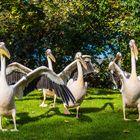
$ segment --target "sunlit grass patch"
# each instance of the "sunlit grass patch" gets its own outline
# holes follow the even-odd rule
[[[53,98],[48,97],[46,102],[48,105],[48,107],[44,108],[39,107],[42,101],[42,91],[34,91],[21,99],[16,99],[17,113],[17,126],[20,132],[0,132],[0,140],[50,140],[48,139],[55,140],[68,140],[66,139],[78,140],[76,139],[83,140],[124,140],[124,139],[133,140],[140,139],[140,125],[135,120],[138,116],[137,109],[127,109],[128,117],[132,119],[132,121],[126,122],[123,120],[122,107],[121,94],[116,90],[99,89],[95,89],[91,88],[92,89],[88,89],[88,93],[83,102],[80,109],[80,118],[78,119],[75,118],[76,111],[73,109],[71,110],[72,114],[67,116],[63,114],[63,105],[60,99],[57,99],[56,108],[52,108]],[[13,127],[13,122],[8,118],[3,118],[3,127],[9,129]]]

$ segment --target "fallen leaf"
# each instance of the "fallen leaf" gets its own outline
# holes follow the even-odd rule
[[[68,123],[69,121],[68,120],[64,120],[64,122]]]
[[[131,132],[127,129],[124,129],[123,132],[124,133],[128,133]]]

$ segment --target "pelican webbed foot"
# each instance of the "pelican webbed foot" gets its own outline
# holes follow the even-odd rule
[[[71,114],[68,109],[65,109],[64,112],[65,115],[70,115]]]
[[[130,119],[124,118],[124,121],[130,121]]]
[[[8,131],[8,129],[3,129],[1,128],[0,130],[3,132]]]
[[[19,130],[15,128],[16,129],[12,129],[9,131],[14,132],[18,132]]]
[[[79,119],[79,115],[76,115],[76,119]]]
[[[39,107],[47,107],[48,105],[43,103],[39,105],[41,106]]]

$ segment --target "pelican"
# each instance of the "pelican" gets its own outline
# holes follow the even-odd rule
[[[121,80],[120,76],[116,70],[111,64],[110,62],[109,67],[109,69],[111,73],[111,77],[116,89],[121,89],[122,84],[121,86]],[[115,59],[113,61],[115,64],[117,62],[119,67],[120,67],[120,63],[122,56],[122,55],[119,51],[116,55]]]
[[[121,91],[123,87],[122,88],[123,84],[122,86],[121,76],[117,70],[114,66],[114,62],[115,64],[117,61],[118,65],[117,63],[118,67],[121,67],[120,63],[122,56],[122,55],[119,51],[116,55],[115,60],[114,58],[113,62],[110,62],[109,66],[109,70],[110,70],[113,82],[116,87],[116,89],[119,89]],[[125,71],[122,71],[124,75],[128,78],[130,77],[130,73]],[[140,78],[139,75],[138,78]]]
[[[46,96],[53,96],[54,98],[53,108],[54,106],[55,108],[56,97],[57,97],[55,93],[54,94],[54,89],[53,91],[48,89],[43,89],[43,101],[40,105],[40,107],[46,107],[47,105],[46,103],[45,105]],[[46,52],[47,59],[48,63],[48,68],[52,70],[53,71],[52,61],[55,62],[56,62],[56,60],[52,53],[51,49],[47,49]]]
[[[58,96],[62,98],[63,102],[65,102],[68,106],[68,102],[70,101],[74,102],[75,100],[73,96],[66,86],[64,85],[63,80],[56,75],[56,74],[46,67],[44,66],[42,66],[33,70],[26,75],[24,76],[14,84],[13,85],[9,85],[7,82],[6,75],[6,64],[5,57],[10,58],[10,54],[8,50],[5,46],[5,44],[4,42],[0,42],[0,51],[1,63],[0,82],[1,82],[0,87],[0,130],[4,131],[8,130],[2,128],[2,117],[4,116],[11,115],[13,120],[14,125],[14,129],[11,129],[11,131],[18,131],[17,127],[16,126],[16,110],[14,97],[17,96],[15,97],[21,98],[23,95],[23,90],[34,80],[40,76],[41,76],[41,78],[38,86],[41,86],[41,88],[48,88],[48,87],[51,88],[54,86],[55,92]],[[41,84],[41,80],[44,76],[46,80],[47,78],[48,83],[51,83],[51,87],[50,85],[47,87],[46,83],[42,85]]]
[[[122,90],[121,88],[122,95],[123,111],[123,116],[124,120],[130,120],[126,118],[125,109],[127,107],[136,107],[138,108],[139,116],[137,120],[138,121],[140,121],[140,80],[138,75],[137,77],[136,68],[136,60],[138,60],[138,52],[135,42],[135,40],[131,39],[133,40],[130,40],[129,44],[131,52],[131,71],[130,75],[126,75],[121,69],[115,62],[111,62],[109,65],[109,67],[115,69],[120,76],[121,78]]]
[[[112,68],[111,73],[111,77],[113,82],[115,86],[115,89],[120,89],[121,87],[121,83],[120,78],[118,74],[115,69],[113,70]],[[115,59],[112,61],[117,62],[118,62],[119,67],[120,65],[120,63],[122,56],[120,52],[118,52]]]
[[[83,60],[82,58],[82,54],[81,52],[77,52],[75,57],[77,65],[78,75],[77,79],[76,80],[70,79],[67,84],[68,87],[71,92],[75,98],[76,99],[76,103],[73,103],[69,102],[69,105],[64,104],[64,110],[65,108],[64,113],[66,114],[70,114],[69,110],[67,109],[70,108],[76,107],[76,118],[80,117],[79,116],[79,112],[80,104],[81,104],[83,100],[85,95],[86,95],[87,83],[84,82],[83,73],[82,67],[85,67],[83,68],[87,69],[87,65],[86,64]]]

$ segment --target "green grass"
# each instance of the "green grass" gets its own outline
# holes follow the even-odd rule
[[[63,106],[60,100],[58,98],[55,109],[51,107],[53,100],[52,98],[48,98],[46,102],[50,105],[46,108],[40,108],[39,106],[42,100],[42,93],[39,91],[35,91],[31,93],[27,96],[21,99],[16,99],[17,113],[17,127],[19,130],[19,132],[0,132],[0,140],[125,140],[123,139],[132,140],[140,139],[140,124],[135,121],[138,116],[137,109],[131,109],[127,110],[128,114],[128,117],[132,119],[132,121],[126,122],[123,120],[122,109],[121,97],[120,93],[114,90],[96,89],[89,89],[88,94],[83,102],[81,106],[80,113],[80,118],[78,119],[75,118],[75,110],[71,110],[72,114],[68,116],[63,114]],[[9,129],[13,127],[13,122],[8,118],[3,118],[3,127]]]

